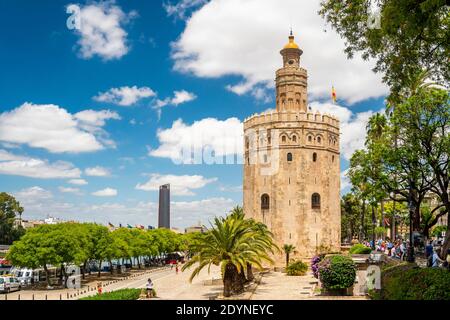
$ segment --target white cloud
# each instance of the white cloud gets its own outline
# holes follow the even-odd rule
[[[172,195],[187,196],[196,195],[192,190],[196,189],[200,189],[213,182],[217,181],[217,178],[208,179],[202,176],[196,175],[191,176],[189,175],[183,175],[179,176],[175,175],[169,175],[151,174],[149,181],[143,184],[138,184],[135,188],[139,190],[150,191],[157,191],[161,185],[170,184],[170,190]]]
[[[82,124],[86,126],[92,130],[96,130],[100,127],[104,126],[106,121],[111,119],[120,120],[121,118],[117,113],[109,110],[93,111],[95,110],[85,110],[75,114],[74,117],[79,120]]]
[[[221,186],[219,189],[220,191],[225,192],[233,192],[242,193],[243,191],[243,186],[241,185],[237,186]]]
[[[79,188],[65,187],[60,186],[59,188],[58,186],[58,190],[62,193],[71,193],[75,194],[80,195],[82,194]]]
[[[0,150],[0,174],[11,175],[15,175],[43,179],[70,178],[78,178],[82,172],[72,164],[67,162],[59,161],[51,163],[47,160],[45,160],[23,156],[18,156],[10,153],[4,150]]]
[[[97,191],[92,193],[92,195],[99,197],[110,197],[117,196],[118,193],[116,189],[110,188],[105,188],[105,189]]]
[[[77,221],[94,222],[106,224],[110,222],[117,226],[121,224],[125,226],[128,224],[133,225],[137,224],[146,226],[150,225],[157,226],[157,220],[158,204],[153,202],[134,202],[120,203],[108,202],[94,205],[83,203],[79,203],[75,204],[67,202],[55,201],[55,199],[36,196],[32,197],[25,195],[16,197],[25,209],[23,217],[26,219],[41,219],[45,218],[49,215],[69,221],[73,220]],[[229,212],[238,203],[230,199],[224,198],[208,198],[203,200],[176,202],[171,202],[171,222],[172,226],[184,228],[189,226],[196,225],[200,221],[209,227],[208,221],[212,220],[214,216],[223,216]]]
[[[102,177],[106,177],[111,175],[110,171],[104,167],[96,166],[97,167],[87,168],[85,169],[85,173],[87,176]]]
[[[39,201],[43,200],[52,199],[53,195],[50,191],[45,189],[38,186],[34,186],[29,188],[23,189],[18,192],[14,194],[19,200],[20,201],[24,200],[29,201]]]
[[[341,172],[341,193],[346,193],[350,189],[352,185],[348,177],[347,178],[348,169],[347,169]]]
[[[191,125],[187,125],[180,119],[174,122],[171,128],[162,130],[160,129],[157,134],[160,144],[157,149],[149,151],[149,155],[156,157],[169,158],[175,161],[190,159],[191,151],[196,153],[200,152],[200,154],[207,148],[214,152],[216,156],[233,155],[235,154],[242,155],[243,124],[238,118],[230,118],[224,121],[213,118],[207,118],[195,122]]]
[[[180,90],[182,91],[174,91],[173,96],[174,97],[168,97],[162,100],[161,99],[157,99],[154,104],[153,108],[157,110],[158,118],[161,118],[162,108],[169,105],[177,106],[181,104],[189,102],[194,100],[198,97],[193,93],[191,93],[185,90]]]
[[[96,2],[84,6],[80,6],[80,29],[75,31],[80,38],[77,43],[79,47],[81,57],[85,59],[89,59],[97,55],[106,61],[108,60],[119,59],[128,53],[130,49],[127,43],[127,32],[122,27],[138,14],[134,11],[126,14],[119,6],[115,5],[115,0],[110,1]]]
[[[90,152],[104,149],[105,145],[111,145],[114,143],[106,139],[107,133],[101,127],[105,125],[105,120],[110,119],[121,119],[116,113],[108,111],[100,111],[86,110],[73,115],[57,105],[35,105],[31,103],[24,103],[23,105],[10,111],[0,114],[0,141],[18,144],[25,144],[35,148],[42,148],[54,153],[73,153]]]
[[[198,77],[215,78],[230,75],[243,77],[242,82],[230,84],[227,88],[238,94],[249,93],[261,97],[265,96],[259,91],[267,86],[272,88],[275,70],[281,67],[281,57],[279,51],[287,41],[290,24],[292,23],[297,42],[304,52],[301,63],[308,71],[310,100],[331,96],[331,85],[336,87],[338,98],[351,103],[388,94],[387,87],[381,83],[382,75],[376,75],[371,71],[375,63],[364,61],[359,55],[349,61],[344,52],[344,42],[335,32],[326,26],[322,18],[318,14],[320,1],[300,0],[286,0],[281,4],[279,0],[211,0],[199,9],[188,19],[184,30],[173,46],[174,69],[181,72],[191,73]]]
[[[143,99],[153,97],[157,94],[150,88],[146,87],[141,87],[139,88],[136,86],[131,87],[125,86],[118,88],[112,88],[106,92],[100,93],[96,96],[93,99],[99,102],[106,102],[115,104],[121,106],[131,106],[135,104],[139,101]]]
[[[209,0],[182,0],[177,3],[164,3],[163,6],[166,11],[168,16],[173,16],[179,19],[185,19],[188,12],[193,9],[198,7],[206,3]]]
[[[366,127],[369,119],[375,112],[371,110],[364,112],[354,114],[350,109],[338,105],[334,105],[330,103],[326,103],[312,102],[311,105],[312,110],[333,115],[340,119],[340,148],[341,154],[345,159],[349,160],[355,151],[364,148],[364,145],[366,137]],[[383,112],[381,110],[377,112]]]
[[[68,181],[69,184],[78,185],[86,185],[89,183],[86,180],[82,179],[72,179]]]

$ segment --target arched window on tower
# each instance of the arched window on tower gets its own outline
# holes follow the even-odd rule
[[[294,135],[292,138],[293,142],[297,142],[297,137]]]
[[[313,153],[313,162],[317,162],[317,153]]]
[[[308,142],[312,142],[312,136],[308,136]]]
[[[292,162],[293,161],[293,157],[292,153],[287,153],[287,160],[288,162]]]
[[[285,143],[286,141],[286,136],[283,135],[282,138],[282,142]]]
[[[321,144],[321,137],[319,137],[321,136],[317,137],[317,143],[320,144]]]
[[[268,194],[263,194],[261,197],[261,209],[264,210],[269,209],[270,207],[270,199]]]
[[[312,205],[312,209],[320,209],[321,205],[320,196],[318,193],[314,193],[312,196],[311,201]]]

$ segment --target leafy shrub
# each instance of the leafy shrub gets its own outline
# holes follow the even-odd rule
[[[294,276],[301,276],[305,275],[308,269],[308,265],[305,263],[301,261],[296,261],[291,263],[290,263],[286,269],[287,275]]]
[[[330,256],[326,256],[319,264],[319,278],[324,288],[333,290],[338,289],[347,289],[353,285],[356,277],[356,267],[354,263],[350,257],[341,255],[334,255]]]
[[[317,279],[319,278],[319,264],[323,259],[325,255],[321,254],[322,255],[317,255],[312,258],[311,261],[311,268],[313,272],[314,277]]]
[[[136,300],[140,297],[141,289],[122,289],[116,291],[104,293],[100,295],[98,295],[82,298],[79,300]]]
[[[450,300],[450,273],[448,270],[435,268],[426,268],[412,267],[413,265],[406,266],[403,264],[398,266],[389,268],[382,273],[381,291],[376,294],[371,295],[373,299],[388,300]]]
[[[356,244],[352,246],[349,251],[350,254],[367,254],[371,253],[372,249],[371,248],[366,246],[362,244]]]

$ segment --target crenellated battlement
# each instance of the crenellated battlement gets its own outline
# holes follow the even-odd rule
[[[327,124],[336,128],[339,129],[339,123],[340,123],[338,118],[329,114],[323,114],[319,112],[289,111],[277,111],[273,109],[259,114],[254,114],[244,120],[244,128],[246,128],[268,123],[275,122],[308,122],[320,124]]]

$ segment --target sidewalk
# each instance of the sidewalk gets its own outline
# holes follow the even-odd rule
[[[304,276],[288,276],[284,273],[271,271],[271,272],[264,274],[260,284],[259,284],[250,300],[302,300],[311,299],[313,296],[314,289],[316,285],[317,281],[309,272]]]

